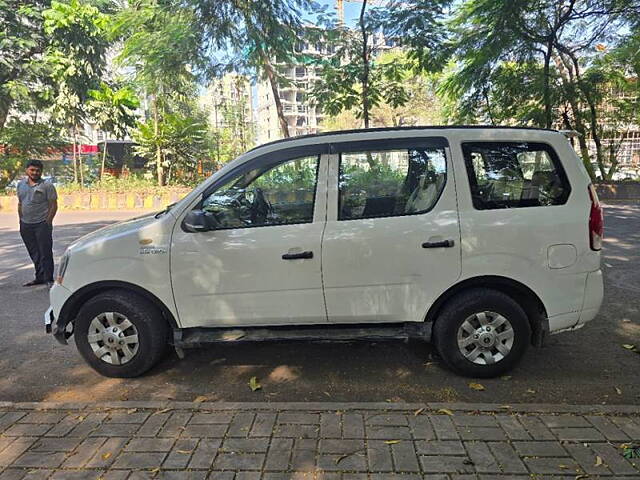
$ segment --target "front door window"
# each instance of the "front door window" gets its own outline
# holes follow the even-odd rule
[[[231,180],[204,199],[202,209],[215,217],[218,225],[217,229],[226,229],[309,223],[313,222],[313,216],[319,159],[318,155],[289,160],[274,167],[260,168],[249,171]]]

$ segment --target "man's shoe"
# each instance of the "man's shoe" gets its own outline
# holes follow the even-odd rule
[[[33,280],[22,285],[25,287],[28,287],[40,285],[44,284],[47,282],[37,280]]]

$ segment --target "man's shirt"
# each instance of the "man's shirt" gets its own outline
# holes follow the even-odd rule
[[[21,222],[29,224],[40,223],[46,221],[50,202],[57,199],[57,193],[54,185],[41,179],[37,184],[30,185],[27,177],[17,184],[17,194],[21,207]]]

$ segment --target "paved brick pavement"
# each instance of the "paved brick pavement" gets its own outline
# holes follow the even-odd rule
[[[146,479],[175,480],[276,480],[283,479],[380,480],[546,479],[553,478],[577,480],[591,478],[640,479],[640,458],[626,459],[623,444],[640,444],[640,407],[461,404],[413,404],[259,403],[121,402],[97,404],[0,403],[0,480],[123,480]]]

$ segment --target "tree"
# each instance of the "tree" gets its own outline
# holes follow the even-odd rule
[[[485,113],[490,117],[496,111],[490,100],[499,98],[499,87],[509,91],[507,80],[517,84],[535,86],[535,90],[528,90],[530,108],[523,110],[524,117],[513,119],[520,122],[524,119],[538,126],[550,127],[558,124],[579,131],[579,147],[584,164],[591,177],[595,178],[588,143],[590,137],[594,143],[596,165],[604,165],[605,158],[598,125],[600,121],[596,96],[585,75],[598,55],[598,44],[619,44],[633,8],[633,0],[469,0],[464,3],[451,23],[453,37],[442,49],[454,54],[453,72],[448,76],[442,90],[451,98],[462,98],[464,102],[484,104]],[[523,92],[513,92],[516,102],[523,98]],[[536,113],[539,108],[543,114]]]
[[[22,0],[0,0],[0,58],[0,132],[4,127],[10,111],[17,103],[28,103],[39,90],[40,79],[43,65],[40,59],[47,43],[42,16],[44,10],[48,8],[50,1],[33,0],[27,3]]]
[[[157,124],[151,119],[139,124],[137,129],[132,134],[137,146],[133,149],[136,154],[146,159],[149,167],[157,169],[156,162],[161,161],[161,167],[166,173],[166,183],[170,182],[177,171],[190,172],[195,172],[198,160],[209,153],[206,137],[206,124],[197,118],[180,114],[168,113],[163,116],[162,122]]]
[[[4,189],[23,169],[27,160],[31,157],[54,153],[57,149],[63,146],[58,129],[49,123],[24,121],[11,118],[0,132],[0,190]]]
[[[50,8],[43,12],[44,24],[44,31],[48,38],[43,60],[50,72],[47,80],[49,89],[48,93],[52,104],[50,110],[53,120],[59,122],[72,130],[73,147],[74,181],[78,182],[78,171],[80,175],[80,181],[83,185],[83,165],[77,166],[77,150],[78,126],[86,116],[86,103],[89,97],[89,91],[98,87],[105,63],[105,55],[108,45],[106,34],[109,21],[109,17],[90,4],[82,3],[78,0],[71,0],[67,3],[53,0]]]
[[[107,134],[111,134],[120,139],[126,135],[129,128],[134,127],[136,123],[136,110],[139,106],[139,101],[132,89],[128,87],[114,88],[103,82],[102,82],[99,89],[89,91],[90,99],[87,106],[88,113],[98,126],[104,133],[104,140],[103,151],[100,174],[100,179],[102,180],[104,173],[107,149]]]
[[[403,105],[409,100],[403,84],[407,71],[407,63],[402,56],[390,56],[379,58],[380,50],[385,46],[377,28],[376,17],[367,13],[367,2],[364,0],[360,12],[358,32],[341,26],[336,27],[328,23],[325,35],[325,40],[333,54],[326,57],[320,57],[315,62],[320,69],[320,77],[314,84],[310,94],[324,112],[333,116],[353,109],[357,117],[361,119],[365,128],[370,127],[371,110],[383,102],[395,107]]]
[[[156,142],[151,142],[156,148],[153,163],[156,168],[156,175],[159,186],[165,185],[167,177],[161,139],[163,137],[161,124],[166,116],[170,115],[170,105],[173,99],[186,96],[193,91],[196,77],[194,72],[204,66],[204,41],[197,25],[194,11],[188,6],[171,1],[137,0],[119,14],[113,31],[114,37],[122,39],[123,47],[118,58],[119,63],[134,66],[133,81],[140,88],[142,95],[151,97],[151,120],[142,124],[146,126],[151,125]],[[144,137],[149,139],[149,132],[145,130]]]
[[[241,72],[255,71],[261,79],[266,79],[270,86],[279,121],[280,130],[285,138],[290,136],[288,125],[280,98],[280,86],[286,81],[277,68],[279,63],[292,64],[297,63],[299,56],[295,48],[305,31],[302,20],[302,11],[314,11],[314,3],[310,0],[272,0],[268,2],[237,2],[227,1],[211,2],[207,0],[191,0],[196,10],[199,24],[204,31],[207,41],[217,47],[225,46],[230,47],[234,54],[232,59],[222,59],[223,68]]]

